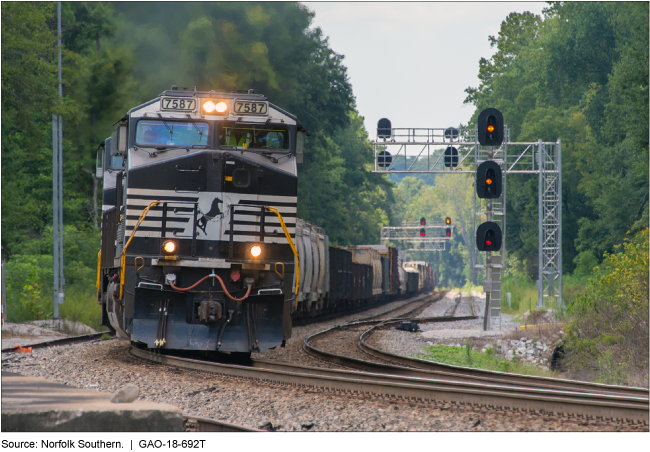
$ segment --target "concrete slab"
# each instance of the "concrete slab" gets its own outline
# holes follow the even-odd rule
[[[179,408],[169,405],[143,401],[135,401],[131,403],[111,403],[112,394],[86,389],[80,389],[67,386],[38,377],[29,377],[3,371],[1,375],[2,386],[1,397],[1,423],[3,432],[71,432],[151,432],[156,431],[177,432],[183,430],[182,414]]]

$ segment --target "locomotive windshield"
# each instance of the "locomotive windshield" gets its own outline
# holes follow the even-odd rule
[[[285,127],[265,124],[244,124],[232,122],[223,122],[219,130],[219,148],[254,149],[287,151],[290,149],[289,130]]]
[[[208,142],[209,130],[208,123],[202,122],[185,122],[154,120],[140,120],[137,125],[136,132],[136,143],[140,145],[148,145],[157,146],[161,145],[180,146],[207,146]]]

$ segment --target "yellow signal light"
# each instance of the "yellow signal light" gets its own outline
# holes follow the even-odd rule
[[[491,185],[493,182],[493,180],[489,178],[486,179],[486,184],[489,185]]]
[[[487,131],[491,133],[494,132],[495,128],[493,125],[488,125],[487,127]]]

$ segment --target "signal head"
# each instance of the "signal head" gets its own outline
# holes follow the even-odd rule
[[[446,228],[445,233],[446,231],[446,236],[449,237],[451,237],[451,228]]]
[[[502,239],[502,232],[500,228],[496,223],[490,222],[482,223],[477,229],[476,234],[476,245],[479,251],[498,251],[501,249]]]
[[[426,229],[422,228],[420,230],[420,235],[421,237],[425,237],[425,230]]]
[[[494,108],[488,108],[480,112],[477,123],[478,140],[481,145],[486,146],[499,146],[502,144],[504,136],[504,125],[503,116],[500,111]]]
[[[420,220],[420,222],[421,226],[425,226],[426,224],[426,220],[423,216]]]
[[[445,222],[447,225],[451,225],[451,219],[450,217],[446,217]]]
[[[392,134],[392,125],[390,120],[386,118],[382,118],[378,121],[377,128],[377,137],[386,139],[387,138],[391,138]]]
[[[493,161],[489,160],[480,164],[476,171],[476,191],[479,198],[495,199],[501,197],[502,187],[502,171],[499,165]]]

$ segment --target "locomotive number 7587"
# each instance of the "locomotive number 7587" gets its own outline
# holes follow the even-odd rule
[[[194,111],[196,104],[196,100],[189,98],[175,98],[165,97],[161,99],[161,110],[186,111]]]

